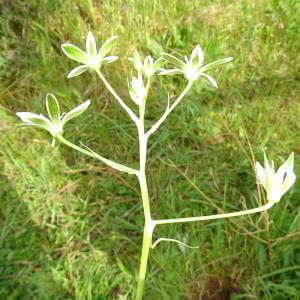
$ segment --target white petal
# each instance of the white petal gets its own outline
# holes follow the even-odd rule
[[[282,195],[286,193],[292,186],[294,183],[296,179],[296,175],[293,173],[288,173],[286,177],[282,186]]]
[[[67,78],[71,78],[79,75],[83,73],[89,69],[90,68],[86,65],[82,65],[80,66],[79,66],[71,70],[67,76]]]
[[[104,58],[103,57],[102,64],[106,64],[111,63],[117,60],[118,60],[119,57],[117,56],[108,56]]]
[[[256,170],[257,176],[261,185],[265,188],[266,188],[265,172],[264,168],[263,168],[259,162],[256,162]]]
[[[204,58],[204,54],[200,46],[201,45],[197,45],[192,52],[191,56],[190,57],[190,63],[192,66],[193,67],[199,67],[203,64]]]
[[[89,32],[87,36],[86,42],[86,46],[87,54],[93,58],[94,60],[97,56],[96,42],[94,37],[92,33],[93,32]]]
[[[81,63],[86,64],[89,62],[88,55],[79,48],[71,44],[62,44],[61,47],[64,53],[70,58]]]
[[[70,120],[80,115],[87,109],[90,104],[90,100],[88,100],[86,101],[72,110],[66,114],[64,116],[62,119],[62,123],[63,125],[69,121]]]
[[[213,87],[218,88],[217,82],[216,82],[214,78],[207,74],[203,73],[201,73],[200,76],[204,76],[210,83]]]
[[[281,178],[281,183],[283,183],[284,177],[287,173],[293,172],[294,162],[294,155],[292,152],[291,154],[287,160],[280,166],[277,172],[278,177]]]
[[[158,74],[161,75],[170,75],[183,74],[184,72],[180,69],[171,69],[167,70],[163,70]]]
[[[41,124],[46,124],[51,125],[51,123],[49,119],[45,117],[44,116],[29,112],[19,112],[15,114],[24,122],[28,124],[35,124],[34,120],[41,121]]]

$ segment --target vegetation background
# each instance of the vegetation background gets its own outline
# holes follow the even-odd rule
[[[51,148],[51,138],[47,133],[36,129],[19,129],[15,111],[45,112],[45,96],[48,91],[57,95],[65,111],[90,98],[93,104],[84,115],[67,125],[65,135],[76,143],[82,141],[106,157],[135,166],[138,161],[138,145],[135,127],[97,78],[90,73],[68,81],[66,75],[76,64],[65,57],[60,48],[61,43],[71,42],[84,48],[86,33],[92,29],[99,44],[112,35],[121,36],[113,53],[120,56],[120,61],[103,68],[111,83],[128,102],[127,79],[133,70],[128,59],[136,47],[145,55],[150,54],[157,58],[162,50],[178,55],[189,54],[198,42],[204,49],[206,62],[229,56],[234,56],[234,62],[210,73],[220,85],[216,91],[199,81],[162,127],[149,142],[148,176],[153,216],[161,218],[209,214],[255,207],[264,199],[258,195],[253,164],[254,160],[262,160],[262,148],[279,164],[294,150],[296,159],[296,174],[300,177],[300,118],[299,85],[300,49],[299,2],[295,0],[206,1],[202,0],[103,1],[81,0],[0,0],[0,261],[0,299],[83,300],[133,299],[141,249],[143,217],[137,178],[118,173],[97,162],[61,145]],[[199,245],[200,249],[184,249],[173,243],[161,243],[151,253],[145,295],[146,300],[209,299],[300,299],[300,185],[298,180],[291,191],[267,213],[227,220],[179,225],[165,225],[156,229],[155,237],[179,238],[191,245]],[[148,125],[159,117],[166,106],[168,91],[173,98],[186,84],[181,77],[156,77],[151,93],[147,114]]]

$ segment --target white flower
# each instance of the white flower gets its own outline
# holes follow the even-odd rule
[[[289,157],[279,168],[277,172],[275,172],[274,164],[273,160],[270,166],[270,164],[265,154],[264,153],[264,158],[265,168],[263,168],[259,162],[256,162],[256,170],[259,181],[262,186],[263,186],[267,193],[267,197],[268,201],[274,202],[278,202],[281,198],[291,187],[295,183],[296,176],[293,171],[294,165],[294,154],[292,153]]]
[[[112,48],[116,42],[117,36],[113,36],[106,41],[101,47],[98,53],[97,52],[96,42],[92,32],[89,32],[87,36],[86,43],[86,52],[71,44],[64,44],[61,46],[64,53],[70,58],[83,64],[75,68],[69,73],[67,77],[69,78],[77,76],[90,69],[97,71],[99,71],[102,65],[105,64],[112,63],[119,58],[116,56],[105,56]]]
[[[159,75],[164,75],[183,74],[187,80],[191,81],[195,81],[201,76],[205,78],[211,85],[217,88],[217,84],[215,80],[209,75],[204,72],[214,67],[231,61],[232,57],[221,59],[205,65],[204,62],[204,54],[200,46],[201,45],[197,45],[192,52],[189,59],[186,55],[184,58],[185,62],[182,61],[170,54],[166,53],[161,53],[161,54],[165,60],[172,64],[176,67],[175,69],[163,70]]]
[[[30,112],[20,112],[16,113],[18,117],[22,120],[25,126],[33,126],[47,130],[54,138],[59,135],[63,134],[63,128],[66,123],[72,119],[82,114],[88,107],[90,103],[90,99],[86,101],[69,112],[65,114],[61,114],[59,104],[56,98],[53,94],[48,93],[46,97],[46,105],[49,118],[45,117],[42,115],[35,114]]]
[[[132,81],[128,83],[128,86],[129,94],[131,98],[137,105],[141,106],[144,100],[145,96],[145,89],[141,73],[139,71],[138,77],[132,77]]]

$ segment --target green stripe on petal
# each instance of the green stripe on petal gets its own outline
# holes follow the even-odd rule
[[[174,56],[170,54],[166,53],[161,53],[162,57],[167,61],[172,64],[180,68],[180,69],[184,69],[186,65],[184,63]]]
[[[106,41],[105,42],[102,46],[98,53],[99,58],[104,58],[106,55],[112,48],[116,42],[116,41],[118,37],[119,36],[113,36]]]
[[[43,116],[39,115],[29,112],[19,112],[15,114],[26,124],[26,125],[37,126],[51,132],[52,126],[52,122],[51,124],[50,120]]]
[[[61,47],[64,53],[70,58],[81,63],[88,64],[89,60],[88,59],[88,55],[83,51],[77,47],[71,44],[63,44]]]
[[[72,119],[80,115],[87,109],[90,104],[90,100],[88,100],[83,103],[66,114],[64,116],[62,119],[62,123],[63,125],[65,124]]]
[[[86,42],[86,46],[87,54],[93,58],[94,59],[98,58],[97,57],[97,54],[96,43],[95,39],[92,33],[93,32],[89,32],[87,36]]]
[[[205,77],[208,81],[213,87],[218,88],[217,82],[216,82],[214,78],[207,74],[203,73],[202,73],[199,75]]]
[[[158,74],[161,75],[171,75],[180,74],[184,74],[184,72],[180,69],[170,69],[168,70],[163,70]]]
[[[55,123],[60,121],[60,111],[59,104],[56,98],[53,94],[48,93],[46,97],[46,106],[48,113],[49,116],[52,121],[55,122]]]
[[[102,64],[108,64],[113,62],[117,60],[118,60],[119,57],[117,56],[108,56],[104,58],[103,58],[102,62],[101,60]]]
[[[205,65],[201,68],[201,72],[204,72],[219,65],[227,63],[233,60],[232,56],[227,58],[221,59],[207,64]]]
[[[71,70],[67,76],[67,78],[70,78],[75,77],[83,73],[89,69],[89,66],[85,65],[80,65],[82,66],[79,66]]]

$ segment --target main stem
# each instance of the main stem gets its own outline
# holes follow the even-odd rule
[[[143,241],[138,281],[136,297],[136,300],[142,300],[147,267],[148,262],[149,252],[152,242],[152,236],[154,225],[151,216],[148,191],[145,169],[146,168],[147,146],[147,142],[148,138],[146,134],[145,135],[144,123],[146,95],[144,102],[140,110],[140,122],[138,128],[139,139],[140,149],[140,170],[138,176],[140,185],[143,207],[145,220],[143,237]],[[150,81],[148,81],[146,89],[146,93],[148,92]]]

